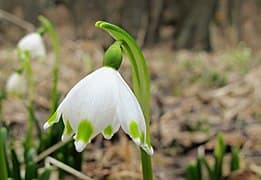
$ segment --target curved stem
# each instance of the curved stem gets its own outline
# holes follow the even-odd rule
[[[52,71],[53,75],[52,92],[52,97],[51,110],[51,114],[53,114],[57,108],[58,106],[58,98],[57,89],[58,79],[59,67],[60,51],[58,37],[55,29],[51,22],[46,18],[44,16],[40,16],[39,19],[40,21],[46,29],[51,39],[53,48],[55,55],[55,60],[54,62]]]
[[[35,88],[35,84],[33,74],[33,69],[32,69],[30,61],[31,57],[30,52],[27,50],[23,51],[19,49],[17,49],[18,57],[20,60],[22,64],[22,70],[24,70],[26,75],[26,79],[28,84],[29,93],[28,91],[28,101],[26,105],[27,106],[28,120],[28,127],[26,136],[26,140],[24,142],[25,149],[27,150],[32,147],[33,143],[33,125],[34,123],[37,129],[37,135],[40,140],[41,138],[41,129],[39,124],[35,116],[34,111],[34,102]]]
[[[98,21],[95,25],[100,28],[106,31],[116,40],[123,41],[122,46],[130,61],[132,66],[132,79],[134,92],[140,104],[144,114],[146,122],[146,136],[149,145],[150,143],[150,135],[149,131],[150,117],[150,79],[147,65],[144,57],[141,50],[135,41],[131,36],[131,35],[124,30],[117,26],[103,21]],[[150,180],[154,179],[153,178],[151,161],[151,157],[148,155],[141,149],[141,155],[143,175],[143,179]]]
[[[29,52],[23,52],[22,51],[23,55],[21,58],[25,72],[26,72],[26,78],[28,82],[28,86],[29,90],[28,94],[29,94],[27,107],[28,113],[28,127],[26,139],[25,143],[26,149],[29,149],[33,144],[33,134],[32,136],[33,128],[33,124],[35,121],[37,129],[38,127],[39,126],[37,121],[35,118],[33,110],[34,108],[34,88],[35,90],[34,85],[33,73],[32,68],[30,62],[30,56]],[[40,132],[39,130],[38,132]]]

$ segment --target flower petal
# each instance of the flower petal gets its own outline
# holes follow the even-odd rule
[[[8,78],[6,86],[6,91],[8,94],[9,95],[13,95],[22,96],[26,94],[27,86],[26,78],[21,74],[16,72],[17,73],[14,73]]]
[[[74,133],[72,128],[68,119],[65,119],[64,122],[64,129],[63,134],[61,140],[64,141],[68,140],[73,134]]]
[[[77,152],[82,152],[83,151],[87,144],[88,143],[86,143],[82,141],[75,141],[74,144]]]
[[[33,58],[36,57],[44,57],[46,56],[46,52],[42,37],[37,33],[30,33],[22,38],[18,43],[18,48],[23,51],[27,50],[28,52],[29,50],[30,54]]]
[[[114,134],[118,131],[120,127],[120,123],[118,122],[117,118],[114,118],[114,119],[111,124],[110,124],[104,129],[102,133],[105,139],[111,139]]]
[[[151,146],[149,142],[147,141],[146,136],[146,126],[144,116],[140,106],[135,96],[127,84],[123,79],[119,73],[118,73],[119,95],[118,99],[117,112],[117,117],[123,129],[133,140],[136,144],[140,146],[149,154],[151,154]]]
[[[70,136],[74,133],[76,134],[75,138],[76,142],[75,143],[77,151],[81,151],[91,140],[94,136],[95,137],[98,133],[103,132],[106,138],[110,138],[119,128],[119,123],[114,120],[116,109],[118,87],[116,83],[117,77],[117,71],[111,68],[107,67],[103,67],[95,71],[84,78],[75,85],[69,92],[59,107],[59,111],[62,115],[65,126],[69,122],[72,131],[69,136]],[[53,124],[57,118],[51,118],[48,121],[46,126]],[[87,136],[88,134],[88,138],[82,138]],[[90,132],[90,126],[92,131]],[[67,130],[63,131],[66,133]]]
[[[91,141],[91,139],[93,132],[94,129],[93,128],[92,121],[91,123],[88,119],[84,119],[79,123],[77,132],[75,138],[76,142],[75,140],[75,146],[77,151],[80,152],[84,149],[87,144]]]
[[[44,123],[43,128],[45,130],[51,126],[59,121],[61,116],[61,108],[63,103],[61,103],[56,111],[47,121],[47,122]]]

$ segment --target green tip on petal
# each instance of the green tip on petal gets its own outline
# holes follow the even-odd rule
[[[131,121],[129,125],[129,127],[130,135],[134,138],[139,138],[139,132],[138,125],[135,121]]]
[[[122,60],[122,53],[121,46],[122,42],[120,41],[115,41],[107,50],[104,55],[103,66],[108,66],[113,68],[117,70],[118,70],[121,64]]]
[[[89,143],[91,137],[93,132],[93,128],[92,124],[89,120],[85,119],[84,119],[79,123],[77,132],[76,137],[76,141],[82,141],[82,142],[87,144],[88,143]]]
[[[72,133],[73,135],[73,130],[68,119],[66,119],[65,122],[64,127],[65,125],[62,137],[62,141],[64,141],[68,139],[70,136],[71,138]]]
[[[58,121],[57,118],[57,110],[47,121],[44,125],[43,128],[46,129],[48,128]]]
[[[111,138],[113,134],[111,133],[113,133],[113,129],[112,125],[107,126],[103,131],[103,134],[106,139],[110,139]]]

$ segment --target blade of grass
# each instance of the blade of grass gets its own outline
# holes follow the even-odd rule
[[[240,167],[240,161],[239,152],[240,152],[239,148],[233,148],[232,150],[231,159],[230,166],[230,170],[231,172],[234,171],[238,170]]]
[[[23,179],[28,180],[32,180],[36,178],[37,178],[37,166],[34,162],[30,161],[32,162],[28,162],[26,165],[25,178]]]
[[[6,139],[7,130],[5,128],[1,128],[0,131],[0,179],[3,180],[7,180],[8,178],[8,174],[6,162],[7,161],[6,158],[5,151],[6,143],[5,145]]]
[[[18,159],[17,155],[14,149],[12,147],[11,151],[12,167],[12,176],[15,180],[19,180],[23,179],[21,177],[20,171],[21,173],[20,167],[20,163]]]
[[[51,166],[50,168],[49,166],[45,168],[43,172],[42,172],[38,178],[38,180],[49,180],[50,179],[51,171]]]
[[[217,180],[221,178],[222,177],[223,169],[223,162],[225,151],[226,146],[224,141],[223,134],[221,133],[219,133],[217,137],[217,140],[214,152],[215,163],[214,166],[214,176]]]

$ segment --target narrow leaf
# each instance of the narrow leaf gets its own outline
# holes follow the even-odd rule
[[[225,153],[225,150],[226,146],[223,138],[223,134],[221,133],[218,134],[218,135],[216,144],[214,152],[215,163],[214,166],[214,178],[218,180],[219,179],[222,177],[223,169],[223,161]]]
[[[18,159],[17,155],[14,149],[11,149],[11,153],[12,165],[12,177],[17,180],[21,180],[20,167],[20,163]]]
[[[38,178],[38,180],[49,180],[50,179],[51,171],[51,167],[46,167],[43,172],[42,172]]]
[[[8,177],[7,164],[6,165],[7,160],[5,152],[6,143],[5,145],[7,135],[7,131],[6,128],[1,128],[0,131],[0,179],[3,180],[7,180]]]
[[[23,179],[27,180],[31,180],[37,178],[37,165],[33,162],[32,161],[26,164],[25,178]]]
[[[239,169],[240,167],[240,162],[239,151],[240,153],[239,148],[233,148],[232,150],[231,159],[230,166],[230,170],[231,172]]]

